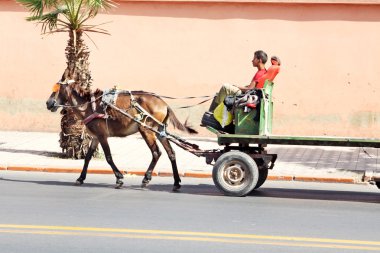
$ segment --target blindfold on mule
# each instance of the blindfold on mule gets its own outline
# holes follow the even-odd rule
[[[52,90],[54,93],[58,92],[60,88],[60,84],[57,83],[53,85]]]

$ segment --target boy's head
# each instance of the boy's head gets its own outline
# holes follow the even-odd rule
[[[253,66],[255,67],[259,67],[261,63],[262,64],[265,65],[265,62],[266,64],[268,57],[267,59],[267,54],[263,51],[261,50],[259,50],[254,53],[254,57],[252,61]],[[263,67],[262,65],[261,67]]]
[[[272,65],[276,65],[280,66],[281,65],[281,61],[280,61],[279,57],[275,56],[272,56],[271,59],[271,63]]]
[[[264,51],[260,50],[259,50],[255,52],[254,55],[254,59],[260,60],[258,61],[264,64],[266,63],[268,58],[266,53]]]

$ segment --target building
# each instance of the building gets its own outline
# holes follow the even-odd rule
[[[251,63],[253,52],[261,48],[270,55],[278,55],[283,63],[281,72],[275,80],[274,101],[275,107],[273,132],[277,134],[306,135],[325,135],[380,137],[380,70],[378,61],[380,57],[380,0],[371,0],[205,0],[125,1],[121,0],[111,13],[98,15],[91,23],[103,25],[112,35],[90,34],[91,39],[85,41],[91,49],[90,63],[95,87],[108,88],[116,85],[127,90],[145,90],[176,97],[210,95],[215,93],[223,82],[242,84],[249,83],[254,73]],[[14,1],[0,0],[0,62],[0,110],[0,130],[58,131],[60,116],[46,111],[45,102],[51,92],[52,85],[60,78],[66,65],[64,51],[67,40],[67,34],[40,35],[40,27],[24,20],[28,13]],[[194,125],[198,124],[203,111],[208,108],[205,104],[177,114],[183,119],[189,116]],[[173,106],[196,103],[194,101],[175,100],[167,102]]]

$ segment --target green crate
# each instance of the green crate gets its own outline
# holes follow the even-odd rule
[[[235,112],[235,119],[234,117],[235,123],[235,134],[240,134],[257,135],[259,134],[260,122],[254,120],[257,114],[257,110],[255,109],[254,109],[249,112],[244,112],[243,108],[236,108],[234,114]]]
[[[264,90],[265,98],[261,99],[261,104],[259,108],[261,110],[253,109],[249,112],[244,112],[244,108],[236,108],[234,112],[235,118],[234,117],[235,125],[235,134],[256,135],[268,135],[272,133],[273,106],[272,97],[273,83],[267,80],[264,85]],[[259,113],[259,117],[256,117],[257,113]],[[259,120],[254,120],[257,118]]]

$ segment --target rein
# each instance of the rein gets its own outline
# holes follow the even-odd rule
[[[207,96],[197,96],[179,97],[175,97],[160,95],[155,93],[149,92],[144,92],[145,94],[152,95],[157,97],[175,100],[176,99],[188,99],[207,98],[198,103],[192,105],[186,106],[175,107],[175,109],[182,109],[194,107],[198,105],[200,105],[212,99],[213,96],[205,95]],[[57,107],[68,108],[74,108],[89,104],[90,103],[93,105],[95,101],[96,101],[103,97],[112,92],[107,92],[109,93],[104,93],[101,95],[97,97],[91,96],[91,101],[88,101],[82,104],[74,105],[67,105],[55,104],[53,105]],[[123,93],[127,94],[131,94],[131,92],[127,91],[120,91],[119,94],[123,94]],[[55,101],[58,96],[59,92],[56,92],[55,99]],[[59,82],[56,84],[64,84],[60,82]]]
[[[174,97],[164,96],[156,95],[162,98],[171,99],[194,99],[201,98],[205,98],[207,99],[203,100],[200,102],[192,105],[186,106],[174,107],[177,109],[182,109],[194,107],[202,104],[212,99],[214,97],[212,96],[207,95],[205,96],[197,96],[179,97]]]
[[[199,103],[187,106],[176,107],[176,109],[182,109],[194,107],[202,104],[212,99],[212,97],[208,96],[206,97],[211,97],[207,99],[200,102]]]
[[[173,107],[176,109],[182,109],[194,107],[202,104],[212,99],[214,96],[207,95],[203,96],[197,96],[179,97],[174,97],[161,95],[151,92],[145,92],[143,93],[147,94],[162,98],[174,100],[177,99],[191,99],[206,98],[206,99],[201,101],[201,102],[191,105],[187,106]],[[120,93],[124,93],[123,92],[124,91],[120,92]],[[128,92],[124,92],[125,93],[127,93]]]

